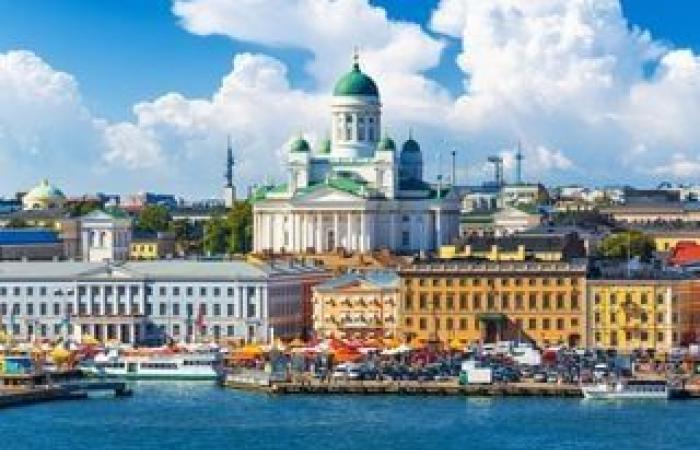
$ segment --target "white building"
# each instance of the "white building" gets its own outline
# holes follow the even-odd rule
[[[341,248],[353,252],[367,252],[385,247],[397,252],[415,252],[435,249],[457,237],[460,205],[457,196],[446,186],[432,186],[423,179],[423,156],[420,146],[410,135],[399,153],[393,140],[387,136],[380,138],[382,122],[379,92],[373,80],[362,72],[356,60],[352,70],[342,77],[335,86],[331,108],[331,138],[324,140],[318,149],[312,151],[307,141],[300,137],[291,144],[288,159],[288,180],[286,184],[261,188],[254,194],[254,252],[323,253]]]
[[[241,261],[217,262],[170,261],[166,262],[132,262],[118,265],[103,263],[69,262],[0,262],[0,329],[18,340],[27,340],[89,335],[100,340],[116,340],[127,343],[159,343],[169,339],[180,341],[235,338],[250,341],[266,342],[275,336],[298,336],[303,332],[305,307],[310,310],[311,286],[330,277],[326,272],[308,266],[292,265],[256,265]]]
[[[82,260],[89,262],[123,261],[129,258],[129,246],[132,235],[132,223],[128,215],[120,210],[114,208],[106,210],[95,210],[80,218],[80,234],[82,254]]]

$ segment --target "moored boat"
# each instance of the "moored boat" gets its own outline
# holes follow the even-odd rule
[[[119,377],[133,379],[161,379],[184,380],[216,380],[222,375],[222,362],[221,353],[214,351],[182,352],[119,352],[113,351],[106,354],[97,354],[93,360],[88,363],[81,365],[81,369],[90,375],[112,377]]]
[[[667,382],[662,380],[634,380],[622,381],[620,380],[612,383],[600,383],[593,385],[585,385],[581,387],[584,398],[589,399],[614,400],[638,399],[657,400],[671,398],[671,390]]]

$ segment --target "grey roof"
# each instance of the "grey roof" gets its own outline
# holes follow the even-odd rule
[[[365,282],[373,285],[379,288],[386,289],[394,289],[399,287],[399,277],[395,271],[387,270],[375,270],[362,273],[347,273],[335,278],[326,281],[316,286],[314,290],[323,291],[332,290],[354,282]]]
[[[74,280],[79,279],[170,280],[211,280],[266,279],[272,276],[299,275],[307,273],[324,273],[321,269],[306,265],[278,265],[254,264],[243,261],[218,261],[163,260],[157,261],[131,262],[116,264],[81,262],[0,262],[0,280]]]

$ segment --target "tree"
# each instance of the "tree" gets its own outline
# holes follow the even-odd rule
[[[629,257],[640,257],[641,260],[646,262],[650,260],[656,245],[650,236],[638,231],[631,230],[612,234],[603,239],[599,248],[601,255],[606,258],[621,259],[625,259]]]
[[[80,217],[85,215],[101,207],[100,201],[94,200],[81,200],[71,205],[68,209],[68,213],[70,217]]]
[[[247,201],[241,201],[235,203],[232,208],[227,217],[228,226],[230,230],[230,235],[229,250],[233,253],[244,253],[249,252],[252,248],[253,229],[252,220],[252,205]]]
[[[169,225],[171,218],[167,208],[161,205],[147,205],[142,209],[138,215],[135,226],[138,231],[159,232],[168,230]]]
[[[203,248],[207,254],[222,254],[228,252],[229,244],[230,228],[226,220],[220,216],[215,216],[208,220],[204,227]]]

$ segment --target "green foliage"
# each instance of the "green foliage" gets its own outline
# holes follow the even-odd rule
[[[252,224],[252,206],[248,201],[235,202],[233,207],[226,216],[215,216],[206,223],[204,229],[203,247],[204,251],[210,254],[239,253],[249,252],[252,248],[253,227]]]
[[[100,202],[95,200],[83,200],[73,204],[68,207],[68,213],[70,217],[80,217],[100,208],[101,206]]]
[[[203,248],[207,254],[224,254],[228,249],[229,235],[230,233],[229,226],[225,218],[218,216],[213,216],[206,224],[204,229]]]
[[[142,209],[138,215],[135,226],[138,231],[159,232],[168,230],[171,219],[169,212],[164,206],[158,205],[147,205]]]
[[[241,201],[235,203],[227,218],[230,229],[230,235],[229,250],[234,253],[242,253],[249,252],[252,248],[253,231],[252,210],[252,205],[246,201]]]
[[[601,256],[614,259],[625,259],[629,257],[639,257],[643,261],[649,261],[653,253],[655,247],[653,239],[644,233],[637,231],[626,231],[612,234],[603,239],[599,248]]]

